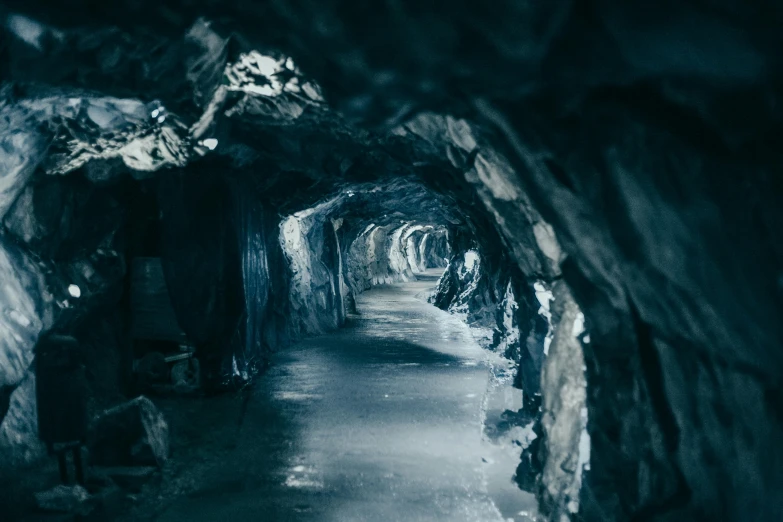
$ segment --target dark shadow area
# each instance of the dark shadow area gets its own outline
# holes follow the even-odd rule
[[[369,340],[355,338],[342,332],[337,334],[306,341],[308,343],[317,343],[325,348],[334,357],[353,365],[374,364],[416,364],[424,366],[444,366],[460,364],[464,359],[413,343],[400,340],[380,337]],[[364,324],[355,324],[353,328],[368,329],[368,323],[372,324],[371,319]]]

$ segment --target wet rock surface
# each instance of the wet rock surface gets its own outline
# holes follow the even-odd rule
[[[303,341],[283,353],[249,396],[239,429],[234,428],[224,455],[204,467],[187,465],[178,479],[187,484],[187,495],[164,499],[153,516],[143,501],[133,513],[136,520],[210,520],[263,514],[273,519],[304,520],[528,520],[517,513],[536,510],[534,498],[513,486],[508,469],[496,469],[491,462],[502,460],[482,434],[482,406],[490,381],[486,352],[476,344],[467,328],[460,321],[413,297],[434,284],[432,277],[426,282],[378,287],[359,296],[358,305],[363,315],[351,317],[345,329]],[[513,457],[505,461],[506,467],[516,465]],[[496,503],[509,511],[499,512]]]

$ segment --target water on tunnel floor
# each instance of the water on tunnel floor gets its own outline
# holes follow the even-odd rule
[[[491,377],[491,357],[475,343],[469,328],[457,318],[420,299],[435,283],[438,273],[428,272],[418,282],[377,287],[356,299],[360,315],[351,317],[345,329],[306,340],[280,354],[268,373],[258,381],[247,403],[233,446],[217,465],[200,476],[190,494],[172,501],[156,519],[162,522],[242,520],[343,521],[472,521],[531,520],[519,513],[535,512],[533,496],[516,489],[511,478],[519,460],[483,437],[483,421],[488,406],[498,401],[486,394],[497,387]]]

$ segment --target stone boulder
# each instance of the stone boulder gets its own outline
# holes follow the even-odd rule
[[[97,418],[92,428],[89,441],[90,458],[92,465],[111,466],[162,466],[169,454],[169,433],[168,426],[162,414],[148,398],[142,396],[107,410]]]

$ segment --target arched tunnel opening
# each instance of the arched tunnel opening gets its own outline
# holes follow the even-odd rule
[[[645,7],[616,2],[497,2],[491,6],[400,1],[361,6],[352,2],[120,1],[108,4],[4,0],[0,6],[0,511],[3,520],[220,520],[236,517],[270,520],[652,520],[780,520],[783,477],[781,394],[781,196],[780,9],[770,4],[754,10],[737,2],[665,2]]]

